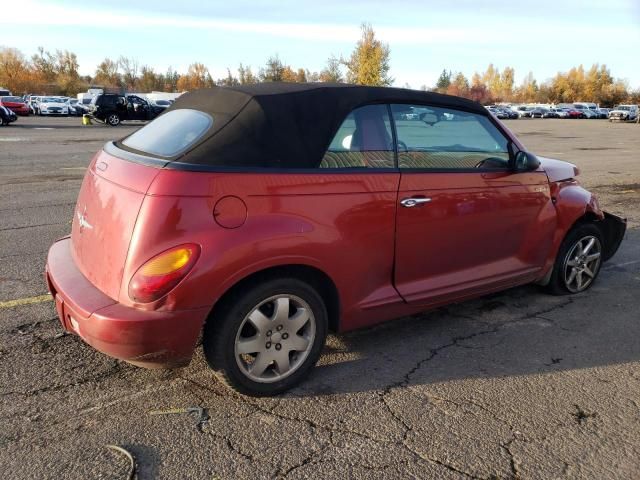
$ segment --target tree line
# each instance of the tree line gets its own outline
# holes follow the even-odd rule
[[[133,58],[122,56],[116,59],[106,58],[97,66],[93,75],[80,75],[77,55],[67,50],[48,51],[41,47],[29,58],[15,48],[0,48],[0,84],[16,94],[32,93],[73,96],[93,85],[121,91],[138,92],[162,91],[179,92],[220,85],[229,86],[262,82],[343,82],[362,85],[389,86],[395,81],[390,75],[390,47],[377,38],[371,24],[362,24],[361,36],[349,57],[329,56],[322,71],[290,66],[274,54],[254,73],[251,68],[241,63],[234,71],[227,69],[225,74],[215,79],[205,63],[193,62],[184,73],[179,73],[170,66],[166,72],[159,72]],[[582,65],[558,74],[539,85],[531,72],[516,86],[514,68],[506,67],[501,71],[491,63],[483,73],[473,73],[470,80],[462,73],[444,69],[433,88],[424,85],[420,88],[465,97],[486,104],[497,102],[540,103],[559,103],[589,100],[606,106],[624,102],[640,103],[640,90],[632,91],[625,81],[613,77],[606,65],[595,64],[587,71]]]
[[[559,72],[552,78],[539,84],[530,71],[518,86],[515,82],[515,70],[510,67],[505,67],[502,72],[491,63],[483,73],[473,73],[470,82],[462,72],[455,73],[445,68],[438,79],[434,91],[465,97],[485,104],[501,102],[522,103],[570,103],[578,101],[594,102],[603,105],[615,105],[623,102],[640,103],[640,90],[631,91],[626,82],[620,79],[615,79],[606,65],[594,64],[586,72],[582,65],[572,68],[566,72]]]

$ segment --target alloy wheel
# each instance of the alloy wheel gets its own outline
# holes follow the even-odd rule
[[[244,375],[255,382],[264,383],[272,383],[283,379],[294,373],[305,361],[313,347],[316,333],[316,323],[312,308],[302,299],[292,294],[279,294],[266,299],[254,307],[244,319],[239,328],[235,338],[234,355],[238,366]]]
[[[564,282],[566,287],[570,292],[575,293],[581,292],[588,288],[595,278],[598,272],[601,261],[602,248],[600,240],[594,236],[590,235],[582,238],[575,243],[569,250],[565,258],[563,271],[564,273]]]

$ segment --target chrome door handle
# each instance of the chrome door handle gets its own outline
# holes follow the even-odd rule
[[[419,197],[415,197],[413,198],[406,198],[402,200],[400,202],[403,207],[411,208],[414,207],[427,203],[431,202],[432,198]]]

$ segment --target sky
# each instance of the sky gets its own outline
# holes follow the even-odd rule
[[[111,0],[103,2],[38,0],[2,0],[0,46],[17,48],[30,57],[40,45],[47,50],[69,50],[77,53],[81,74],[93,74],[98,63],[106,57],[116,58],[123,54],[164,73],[170,65],[179,72],[185,72],[189,64],[197,61],[206,64],[214,78],[225,77],[227,67],[234,71],[240,63],[251,66],[255,74],[268,57],[277,54],[285,64],[320,72],[330,55],[349,57],[360,35],[360,26],[364,21],[371,24],[380,40],[388,44],[391,51],[391,74],[397,86],[432,87],[443,69],[462,72],[469,77],[476,71],[483,72],[490,62],[501,70],[506,66],[514,67],[518,84],[530,70],[540,83],[581,63],[588,69],[593,63],[607,64],[615,78],[626,79],[632,88],[640,88],[640,0],[475,0],[431,1],[298,0],[262,1],[235,0],[217,1],[183,0]]]

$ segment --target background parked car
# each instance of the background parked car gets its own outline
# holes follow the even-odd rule
[[[569,109],[565,108],[553,108],[550,110],[556,114],[556,118],[568,118],[569,116]]]
[[[17,115],[10,109],[1,105],[0,106],[0,126],[4,126],[16,121],[17,119]]]
[[[567,112],[567,118],[574,119],[585,118],[583,112],[574,108],[569,108],[564,110]]]
[[[45,115],[49,116],[54,115],[68,115],[69,111],[68,104],[64,98],[58,97],[42,97],[38,104],[38,115]]]
[[[638,115],[638,105],[619,105],[609,112],[609,120],[611,121],[615,120],[624,121],[631,121],[636,119]]]
[[[545,113],[549,112],[547,111],[549,110],[539,107],[537,107],[530,110],[530,115],[528,115],[532,118],[544,118]]]
[[[584,109],[582,110],[583,118],[592,119],[598,119],[600,114],[595,111],[590,109]]]
[[[608,118],[608,116],[610,109],[606,108],[599,108],[598,111],[599,117],[600,119],[604,119]]]
[[[504,107],[501,109],[505,112],[509,119],[518,119],[519,117],[518,113],[511,109],[511,108]]]
[[[82,116],[83,114],[88,112],[88,109],[83,106],[79,101],[78,99],[70,98],[72,99],[68,99],[68,103],[69,113],[70,116]]]
[[[502,109],[494,106],[490,106],[485,108],[489,111],[497,118],[500,119],[508,119],[509,115]]]
[[[92,101],[91,114],[97,119],[105,122],[112,126],[118,126],[122,121],[131,120],[152,120],[166,109],[164,108],[155,106],[146,100],[135,95],[102,94],[96,96]]]
[[[520,106],[516,108],[516,110],[520,118],[531,117],[531,111],[534,108],[530,107],[524,106]]]
[[[557,110],[552,108],[550,109],[544,109],[543,118],[560,118],[560,114],[556,111]]]
[[[13,96],[0,96],[0,105],[1,105],[13,111],[15,114],[23,116],[28,116],[30,112],[28,107],[21,97]]]
[[[0,97],[5,96],[12,96],[11,91],[8,90],[8,89],[1,87],[0,88]]]

